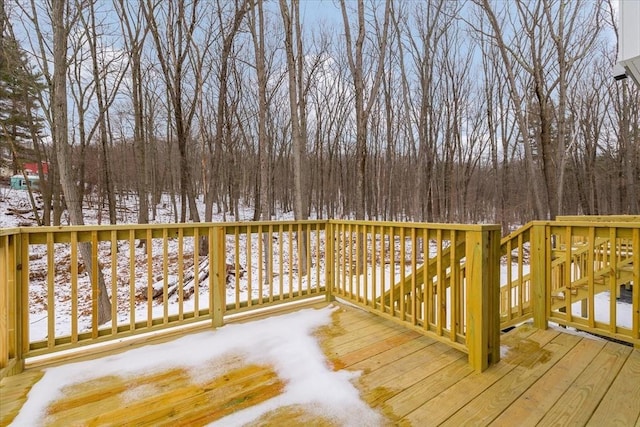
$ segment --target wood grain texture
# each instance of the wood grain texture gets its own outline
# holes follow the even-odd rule
[[[567,333],[561,329],[540,330],[524,324],[501,336],[501,361],[479,374],[466,361],[466,354],[424,335],[365,311],[340,304],[332,315],[332,325],[318,329],[315,334],[332,368],[361,372],[355,381],[362,400],[385,416],[387,424],[400,426],[459,425],[531,426],[536,425],[637,425],[640,419],[640,351],[620,344]],[[233,412],[265,401],[281,393],[285,386],[271,367],[247,364],[241,357],[230,357],[201,366],[210,374],[194,383],[193,375],[178,368],[126,377],[108,376],[66,387],[61,398],[51,403],[44,424],[57,425],[103,425],[107,424],[168,426],[205,425]],[[41,378],[43,370],[29,369],[21,374],[5,378],[0,383],[0,426],[8,425],[20,410],[31,387]],[[337,425],[330,418],[303,406],[289,406],[272,411],[252,424],[257,426],[306,425],[329,426]]]
[[[560,400],[569,387],[588,365],[605,344],[606,342],[583,339],[578,343],[559,361],[525,391],[517,396],[513,396],[515,400],[491,423],[500,426],[511,426],[514,419],[518,419],[521,426],[535,426],[551,407]]]
[[[614,343],[609,341],[589,365],[571,385],[563,397],[547,413],[541,421],[542,425],[585,425],[589,420],[613,381],[618,375],[629,355],[633,350],[629,347]],[[626,396],[619,396],[619,398],[626,398]]]
[[[640,350],[635,350],[630,355],[614,381],[589,421],[593,425],[603,425],[607,424],[616,425],[638,425],[640,422]]]

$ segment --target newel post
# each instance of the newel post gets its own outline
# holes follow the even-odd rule
[[[210,303],[213,327],[219,327],[223,325],[223,319],[226,308],[226,232],[224,227],[212,227],[209,232],[209,249],[210,275],[209,279],[210,289]]]
[[[475,371],[482,372],[492,364],[497,363],[500,357],[500,327],[499,306],[500,284],[500,236],[501,230],[499,225],[480,226],[478,231],[466,231],[465,269],[466,281],[466,338],[469,355],[469,362]]]
[[[22,248],[22,237],[20,233],[1,236],[0,251],[0,378],[10,375],[18,374],[24,370],[24,338],[23,331],[25,306],[23,308],[22,285],[22,274],[21,270],[23,253]]]
[[[550,272],[551,264],[547,262],[548,255],[547,250],[549,236],[547,234],[547,228],[546,224],[541,222],[533,225],[531,231],[530,277],[531,285],[531,293],[533,316],[533,323],[536,328],[543,329],[548,329],[547,289],[548,277],[550,280]]]
[[[325,231],[325,289],[326,301],[330,302],[334,300],[333,292],[335,276],[335,242],[334,225],[329,221],[327,221]]]

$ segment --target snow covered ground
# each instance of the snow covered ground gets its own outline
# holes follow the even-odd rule
[[[72,328],[72,291],[69,273],[70,265],[69,244],[54,244],[54,254],[50,254],[46,245],[32,245],[29,249],[29,335],[31,341],[44,340],[50,333],[48,326],[48,316],[53,309],[55,336],[70,335]],[[147,304],[143,297],[148,284],[146,247],[134,248],[136,259],[135,274],[135,296],[136,304],[132,312],[129,281],[130,265],[130,250],[128,241],[121,241],[118,245],[116,268],[117,275],[117,316],[119,325],[128,324],[132,318],[136,321],[147,320]],[[26,191],[0,187],[0,227],[36,226],[35,216],[30,211],[31,205]],[[79,332],[91,330],[91,286],[88,274],[80,272],[78,279],[77,319]],[[239,277],[236,285],[227,288],[227,302],[238,300],[245,301],[249,298],[256,298],[263,290],[257,284],[249,285],[246,277]],[[152,239],[153,267],[152,286],[163,286],[165,278],[162,262],[163,239]],[[277,280],[286,293],[291,286],[309,287],[322,272],[314,268],[309,276],[299,279],[283,273]],[[98,249],[105,281],[110,292],[113,269],[110,243],[101,242]],[[137,222],[135,197],[119,200],[118,221],[122,224]],[[209,304],[207,280],[201,283],[198,301],[193,297],[184,300],[182,308],[184,312],[192,311],[197,303],[199,309],[207,309]],[[169,195],[156,207],[157,214],[152,223],[174,223],[174,215]],[[104,223],[107,213],[103,210],[99,211],[94,203],[86,202],[85,207],[85,224]],[[213,222],[232,221],[250,221],[253,216],[253,207],[245,206],[240,209],[240,218],[221,213],[214,215]],[[239,265],[239,269],[252,266],[255,272],[260,266],[260,259],[246,260],[247,250],[241,250],[237,260],[232,253],[226,262]],[[185,258],[185,272],[193,265],[193,238],[185,237],[183,243]],[[55,267],[55,296],[48,295],[48,256],[52,256]],[[285,265],[284,273],[294,268],[285,249],[290,242],[284,241],[285,251],[282,257],[275,256],[274,269],[279,269],[278,262],[282,261]],[[170,316],[179,312],[177,294],[170,298],[168,310]],[[151,308],[154,317],[163,317],[165,307],[154,300]],[[239,245],[252,245],[252,254],[257,254],[257,235],[250,243],[246,243],[246,236],[240,236]],[[178,280],[175,271],[177,264],[172,262],[166,279],[169,284]],[[177,239],[168,239],[169,256],[175,256],[178,252]],[[273,219],[288,220],[294,219],[291,213],[281,212]],[[234,242],[228,237],[228,247],[233,247]],[[63,214],[63,225],[66,220]],[[297,280],[290,284],[289,280]]]
[[[47,245],[38,245],[30,248],[30,263],[34,270],[43,270],[45,275],[34,274],[30,279],[30,332],[32,340],[44,339],[47,335],[47,314],[46,275]],[[11,227],[29,224],[35,225],[33,214],[29,214],[30,202],[26,191],[0,187],[0,227]],[[296,268],[296,259],[289,260],[287,246],[295,244],[288,241],[279,241],[280,249],[274,243],[274,252],[282,250],[283,269],[278,265],[279,257],[274,253],[274,271],[279,276],[274,281],[276,287],[281,287],[286,291],[297,286],[308,287],[318,283],[324,273],[323,269],[313,269],[311,277],[294,277],[289,273]],[[118,290],[118,324],[129,323],[132,308],[128,306],[130,288],[126,284],[130,268],[128,242],[119,245],[117,258]],[[55,306],[57,317],[55,328],[58,336],[71,331],[67,320],[71,312],[70,288],[57,280]],[[251,268],[255,272],[262,266],[260,258],[247,259],[246,245],[252,246],[251,253],[257,253],[258,238],[247,243],[246,236],[240,236],[238,243],[240,249],[228,254],[227,262],[236,265],[241,269]],[[249,284],[246,277],[238,276],[227,292],[227,303],[256,297],[266,291],[259,286]],[[119,199],[119,223],[134,223],[136,219],[136,201],[134,196]],[[376,279],[377,295],[381,293],[383,287],[387,290],[392,280],[396,282],[402,277],[397,265],[390,271],[391,266],[387,263]],[[157,207],[156,223],[172,223],[174,216],[170,199],[167,195]],[[610,307],[608,292],[596,297],[596,320],[607,321]],[[87,224],[98,224],[107,213],[98,209],[89,196],[85,207]],[[617,318],[619,326],[631,327],[631,305],[623,302],[617,302]],[[80,330],[89,328],[91,324],[89,297],[79,301]],[[69,256],[62,246],[56,245],[55,263],[64,283],[64,270],[68,270]],[[104,260],[103,271],[107,282],[111,281],[110,246],[106,241],[100,248],[100,258]],[[250,220],[253,215],[253,208],[246,206],[240,209],[241,217],[236,219],[232,215],[219,213],[214,217],[214,221]],[[136,292],[147,286],[146,267],[142,262],[136,269],[135,277],[145,277],[144,285],[136,285]],[[78,294],[90,294],[88,277],[80,276]],[[140,304],[134,311],[135,320],[146,319],[147,304]],[[368,270],[366,285],[361,284],[360,293],[371,295],[371,269]],[[162,239],[153,239],[153,256],[162,256]],[[198,303],[198,308],[205,308],[209,305],[205,285],[202,290],[204,297]],[[185,238],[184,251],[193,253],[193,239]],[[292,213],[279,212],[274,219],[289,220],[293,219]],[[177,253],[177,243],[175,239],[169,239],[169,254]],[[153,277],[161,280],[153,285],[163,285],[164,279],[162,272],[154,271]],[[136,248],[134,253],[145,261],[145,248]],[[184,301],[183,311],[192,310],[195,301]],[[170,310],[177,311],[177,297],[173,296]],[[507,270],[503,263],[501,274],[503,284],[506,280]],[[157,304],[153,308],[154,313],[161,314],[164,308]],[[319,250],[324,251],[323,234],[311,238],[321,238]],[[576,303],[573,311],[575,315],[580,315],[580,304]],[[175,281],[175,273],[170,271],[167,282]],[[517,264],[513,264],[512,275],[517,275]],[[237,243],[228,238],[228,248]],[[380,282],[384,275],[387,279],[385,287]],[[524,264],[523,274],[528,274],[528,265]],[[289,235],[283,234],[281,240],[292,239]],[[409,275],[411,266],[407,266],[404,273]],[[184,268],[190,268],[188,257]],[[430,252],[435,253],[436,247],[431,247]],[[295,259],[295,249],[292,253]],[[311,247],[316,248],[315,242]]]

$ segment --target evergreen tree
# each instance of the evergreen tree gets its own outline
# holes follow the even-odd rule
[[[34,137],[39,136],[43,126],[42,119],[39,115],[39,106],[37,102],[37,95],[43,88],[39,75],[33,72],[24,53],[14,35],[4,9],[4,6],[0,6],[0,160],[2,167],[12,163],[13,173],[18,173],[24,163],[36,161],[34,150]]]

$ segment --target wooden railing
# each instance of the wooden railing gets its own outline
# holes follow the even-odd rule
[[[329,299],[339,298],[424,333],[468,353],[471,366],[480,371],[499,360],[499,330],[532,318],[537,327],[546,328],[549,321],[624,341],[640,346],[640,222],[629,216],[614,223],[603,218],[587,222],[565,217],[553,222],[534,222],[500,240],[498,226],[337,221],[312,221],[23,228],[0,230],[0,377],[22,371],[25,359],[98,343],[108,343],[149,332],[173,330],[191,325],[221,326],[227,316],[289,302],[318,297]],[[617,295],[630,301],[631,312],[623,315],[615,299]],[[608,309],[605,317],[599,312],[603,299]],[[106,294],[107,307],[100,308]]]
[[[550,252],[547,256],[551,266],[548,273],[551,277],[545,290],[546,300],[546,318],[550,321],[634,344],[640,347],[640,290],[638,285],[640,278],[640,224],[627,222],[569,222],[560,221],[545,226],[550,244],[547,248]],[[631,311],[619,316],[617,301],[624,289],[630,294]]]
[[[532,318],[536,327],[545,328],[551,322],[626,342],[640,348],[640,250],[640,217],[628,216],[605,217],[559,217],[557,221],[549,222],[535,221],[502,239],[501,251],[503,255],[502,266],[500,320],[502,329]],[[617,304],[621,297],[626,305]]]
[[[529,261],[531,250],[531,234],[532,224],[530,223],[502,238],[500,251],[501,259],[500,315],[500,323],[502,329],[518,324],[531,318],[533,314],[531,300],[531,275],[529,269],[530,265]]]
[[[50,354],[86,345],[117,340],[130,336],[178,327],[205,321],[214,326],[222,326],[224,316],[325,294],[324,252],[326,221],[286,222],[59,227],[43,227],[0,230],[0,365],[0,377],[21,369],[26,358]],[[101,297],[105,292],[110,309],[100,309]],[[83,244],[87,250],[90,265],[80,256]],[[101,316],[111,318],[105,322],[100,321]]]
[[[392,319],[469,353],[469,360],[476,369],[482,370],[499,359],[498,294],[499,272],[499,226],[473,226],[465,225],[331,221],[334,247],[334,265],[330,290],[332,294],[384,317]]]

